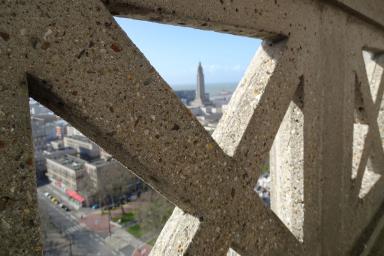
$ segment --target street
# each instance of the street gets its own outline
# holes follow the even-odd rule
[[[55,237],[58,237],[55,241],[51,241],[51,244],[57,244],[57,246],[62,248],[65,247],[60,255],[98,255],[103,256],[126,255],[122,253],[112,249],[105,243],[103,238],[94,232],[88,230],[80,224],[76,218],[70,212],[66,212],[62,209],[52,203],[48,198],[44,196],[42,191],[38,190],[39,207],[41,214],[42,222],[48,222],[53,224],[55,230],[50,229],[49,234],[58,233]],[[56,248],[47,248],[45,255],[58,255]],[[55,251],[54,254],[50,254],[50,250]],[[62,236],[59,238],[59,234]]]

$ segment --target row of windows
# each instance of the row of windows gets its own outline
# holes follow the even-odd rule
[[[68,180],[67,180],[64,178],[53,173],[49,173],[48,176],[52,177],[55,180],[62,182],[65,186],[70,187],[73,189],[76,189],[77,186],[75,182]]]
[[[68,178],[75,179],[76,177],[76,173],[65,168],[62,168],[56,165],[50,164],[52,163],[47,162],[47,170],[58,174],[59,175]],[[78,174],[78,176],[80,175],[82,174]]]

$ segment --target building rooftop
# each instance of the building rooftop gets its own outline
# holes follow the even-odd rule
[[[101,158],[93,160],[89,162],[88,163],[88,164],[98,167],[99,167],[109,164],[111,161],[106,160]]]
[[[56,159],[50,159],[50,161],[53,161],[59,164],[71,169],[75,171],[77,171],[83,168],[83,167],[86,162],[86,161],[83,160],[77,157],[76,157],[69,155],[65,155]]]
[[[59,118],[58,116],[51,114],[33,114],[35,115],[31,115],[31,119],[34,120],[45,122],[54,122],[58,120]]]
[[[65,136],[65,138],[68,138],[81,141],[83,142],[90,143],[91,141],[87,138],[83,136],[77,135],[72,135],[70,136]]]
[[[46,154],[48,156],[52,154],[54,154],[58,152],[63,152],[72,151],[76,152],[76,150],[70,147],[62,147],[55,149],[53,148],[49,148],[43,151],[45,155]]]

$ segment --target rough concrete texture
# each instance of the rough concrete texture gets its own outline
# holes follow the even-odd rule
[[[271,151],[270,160],[270,171],[272,187],[271,190],[271,208],[299,240],[303,242],[304,208],[304,137],[304,118],[302,110],[303,106],[303,84],[297,90],[295,97],[290,105],[277,134]]]
[[[280,124],[279,118],[283,116],[287,105],[284,99],[290,95],[280,87],[285,86],[294,88],[297,84],[286,79],[284,84],[276,79],[276,73],[280,75],[279,71],[287,57],[287,50],[286,39],[278,43],[266,42],[258,49],[244,76],[238,85],[232,97],[227,109],[212,136],[225,153],[233,157],[246,169],[248,173],[253,179],[255,185],[261,173],[259,164],[263,164],[268,155],[274,136],[264,136],[277,130]],[[257,124],[257,133],[263,136],[254,136],[251,131]],[[274,116],[274,122],[270,122],[270,116]],[[280,63],[278,67],[276,63]],[[249,126],[251,129],[247,130]]]
[[[198,219],[192,216],[185,213],[180,209],[176,207],[173,213],[166,224],[158,238],[154,247],[152,248],[151,255],[183,255],[191,242],[193,238],[196,233],[200,223]]]
[[[355,88],[354,93],[355,98],[352,102],[361,113],[354,118],[355,134],[358,126],[365,126],[366,132],[365,140],[362,145],[361,157],[355,178],[351,182],[352,190],[349,194],[350,213],[345,215],[345,222],[354,225],[346,225],[345,230],[346,239],[356,239],[357,230],[362,229],[369,223],[374,226],[373,217],[379,210],[382,202],[383,184],[382,174],[383,170],[384,158],[382,140],[379,129],[383,129],[384,123],[379,121],[379,117],[382,112],[380,107],[383,103],[384,80],[382,73],[382,60],[381,53],[379,49],[383,49],[383,45],[378,46],[378,42],[382,43],[382,36],[367,31],[358,35],[358,29],[362,29],[362,24],[355,22],[356,30],[352,32],[356,39],[356,45],[353,46],[357,54],[351,58],[350,63],[354,71],[355,78],[353,82]],[[367,243],[368,239],[371,234],[370,232],[364,232],[359,235],[360,241]],[[372,54],[372,59],[363,55],[361,45]],[[355,246],[351,253],[357,254],[363,251]]]
[[[197,255],[221,255],[227,252],[231,243],[245,254],[259,253],[264,254],[268,252],[279,254],[295,255],[300,253],[301,246],[286,228],[270,210],[266,209],[253,191],[252,179],[242,167],[224,153],[188,110],[184,107],[168,86],[139,51],[120,29],[103,5],[97,1],[90,0],[73,3],[41,2],[36,1],[25,5],[11,2],[5,4],[5,13],[10,13],[2,24],[12,23],[12,28],[3,28],[9,33],[10,55],[7,59],[22,64],[28,75],[30,95],[60,115],[101,146],[186,212],[198,218],[201,223],[192,243],[188,247],[186,254]],[[292,60],[294,52],[288,52]],[[33,19],[23,19],[32,15]]]
[[[269,95],[264,93],[270,80],[278,61],[286,49],[286,42],[283,41],[276,44],[271,42],[264,42],[252,60],[244,76],[238,85],[226,112],[220,121],[218,126],[213,135],[213,137],[226,154],[233,156],[235,151],[239,144],[252,116],[253,116],[262,96]],[[164,255],[156,248],[162,248],[162,250],[168,250],[173,247],[174,241],[173,237],[178,234],[179,244],[183,241],[188,243],[192,242],[190,237],[193,232],[183,232],[187,229],[193,229],[199,225],[199,220],[188,215],[179,210],[175,210],[169,224],[164,229],[160,236],[155,250],[151,252],[151,255]],[[249,168],[248,174],[252,177],[254,185],[260,174],[259,170]],[[253,158],[253,164],[257,164],[265,158],[265,154],[258,159]],[[245,142],[248,144],[241,146],[246,147],[253,143],[258,143],[256,139]],[[185,223],[182,225],[174,225],[176,219],[180,223]],[[188,248],[188,245],[183,246],[179,245],[175,248]],[[278,106],[278,101],[273,103]],[[245,163],[240,160],[239,164]]]
[[[252,1],[248,0],[236,1],[227,0],[219,1],[209,1],[199,0],[195,1],[192,9],[189,0],[169,0],[165,1],[147,0],[109,0],[103,1],[112,14],[120,16],[124,16],[153,21],[157,22],[170,23],[181,26],[192,26],[207,30],[213,30],[221,32],[258,37],[266,39],[274,39],[281,33],[289,32],[290,25],[285,21],[294,19],[292,15],[300,5],[293,2],[287,1],[274,2],[272,1]],[[273,16],[273,23],[270,22]]]
[[[381,177],[382,174],[380,170],[383,159],[383,155],[382,138],[380,132],[381,127],[376,127],[377,129],[372,132],[371,123],[377,123],[379,120],[378,116],[381,110],[382,98],[384,87],[381,87],[383,72],[384,59],[382,54],[375,54],[374,52],[362,51],[367,79],[362,79],[366,82],[363,84],[357,82],[355,85],[355,113],[354,135],[352,177],[357,185],[355,189],[359,190],[359,197],[364,198],[375,184]],[[370,104],[375,103],[375,109],[372,109],[374,116],[370,117],[368,111],[369,107],[365,106]],[[366,99],[364,95],[366,95],[370,98]],[[358,75],[364,76],[363,73]]]
[[[23,71],[22,66],[10,65],[5,61],[0,61],[0,96],[1,94],[0,106],[0,184],[0,255],[6,256],[21,255],[29,256],[42,254],[42,245],[40,239],[40,233],[37,209],[35,174],[29,112],[29,102],[27,86],[25,75],[22,75]],[[5,60],[11,53],[8,49],[8,40],[4,40],[4,23],[0,22],[0,33],[3,33],[0,39],[0,59]],[[6,30],[8,35],[12,31]]]
[[[314,83],[305,83],[304,88],[305,95],[304,114],[304,205],[305,209],[304,230],[304,242],[315,234],[321,246],[317,248],[319,254],[327,255],[340,254],[349,254],[350,250],[361,234],[381,205],[383,200],[378,195],[383,192],[382,178],[362,200],[357,196],[360,187],[356,181],[351,179],[353,147],[353,138],[355,99],[355,84],[360,82],[367,77],[362,56],[362,49],[366,47],[380,51],[383,47],[383,33],[375,26],[363,22],[356,17],[340,14],[337,9],[327,8],[322,9],[323,17],[321,27],[321,42],[322,47],[319,53],[325,56],[334,56],[327,60],[317,61],[312,68],[317,66],[317,72],[311,74],[322,78],[317,82],[322,85],[316,89]],[[320,98],[307,97],[308,93],[314,93],[323,96]],[[315,179],[309,179],[309,175],[318,175],[318,183],[312,183]],[[320,232],[314,231],[315,223],[320,227]],[[364,97],[364,105],[369,104],[368,97]],[[317,207],[322,215],[311,211]],[[360,239],[359,244],[360,248],[365,248]],[[322,111],[313,111],[315,106]],[[346,28],[340,33],[340,26]],[[330,24],[338,24],[339,28],[333,26]],[[315,174],[314,170],[320,170]]]
[[[382,14],[383,14],[384,10],[384,6],[382,2],[377,0],[367,0],[363,1],[357,0],[331,0],[333,1],[344,6],[349,9],[355,12],[363,18],[368,19],[379,25],[384,28],[384,18]]]
[[[158,252],[164,251],[189,255],[225,255],[230,247],[242,255],[340,255],[361,250],[372,233],[364,231],[383,202],[384,182],[381,177],[363,198],[357,197],[361,185],[352,178],[353,135],[356,82],[360,89],[370,128],[367,138],[371,142],[364,146],[380,157],[378,135],[383,124],[377,122],[381,101],[372,102],[361,50],[366,47],[377,52],[384,50],[384,34],[380,27],[346,8],[320,1],[263,1],[259,0],[219,1],[201,1],[173,0],[167,1],[137,0],[107,1],[105,6],[115,13],[139,18],[269,39],[271,52],[276,53],[283,49],[277,61],[260,72],[273,71],[261,85],[264,92],[253,111],[246,103],[244,119],[234,117],[244,109],[231,104],[236,111],[225,118],[239,128],[242,135],[225,142],[225,124],[221,124],[214,141],[172,92],[169,87],[117,25],[102,3],[96,0],[70,2],[49,1],[13,2],[1,1],[0,30],[2,96],[7,99],[1,106],[19,116],[5,115],[4,138],[17,138],[13,150],[31,148],[27,123],[26,92],[18,93],[21,78],[27,76],[30,95],[52,109],[104,148],[183,210],[186,214],[177,211],[163,233],[183,230],[182,224],[195,235],[180,235],[179,242],[165,244],[161,238],[155,247]],[[265,208],[253,190],[258,173],[257,167],[269,150],[286,113],[291,116],[295,113],[290,106],[299,85],[303,86],[304,104],[302,110],[305,121],[286,129],[299,132],[303,123],[303,142],[291,145],[290,152],[297,152],[301,157],[291,156],[288,163],[299,167],[303,161],[301,155],[304,147],[304,170],[291,168],[282,176],[290,178],[290,184],[304,184],[304,222],[289,222],[290,228],[298,238],[298,230],[303,233],[303,245],[298,241],[282,223],[271,210]],[[0,230],[9,252],[23,248],[26,255],[37,254],[35,249],[30,246],[37,237],[38,229],[32,220],[27,231],[20,234],[18,229]],[[37,206],[33,196],[22,197],[33,191],[33,178],[31,172],[23,187],[28,191],[18,198],[28,205]],[[27,150],[26,157],[16,160],[9,152],[0,159],[7,162],[7,177],[22,177],[17,175],[8,175],[15,169],[9,164],[29,159]],[[18,207],[7,204],[4,213],[13,223],[20,218]],[[283,216],[302,218],[302,207],[296,216],[291,210],[298,206],[285,202]],[[12,135],[7,129],[9,123],[23,122],[15,130],[19,136]],[[250,102],[255,102],[248,93],[239,93],[246,87],[238,89],[236,95]],[[284,142],[293,135],[286,131],[278,139]],[[31,219],[35,220],[36,212],[33,207],[28,207]],[[376,164],[379,171],[384,169],[381,157]],[[286,191],[296,198],[290,202],[296,204],[297,191]],[[11,183],[1,181],[2,188],[8,189]],[[199,223],[195,233],[196,223],[189,215],[198,219]],[[278,46],[277,42],[284,42],[284,47]]]
[[[233,156],[242,138],[251,118],[252,118],[261,98],[264,94],[267,85],[285,48],[285,40],[282,43],[276,44],[264,42],[262,46],[258,49],[256,54],[253,58],[246,71],[244,76],[241,80],[231,98],[228,108],[221,119],[216,130],[214,130],[213,137],[218,144],[228,156]]]
[[[166,1],[148,0],[103,0],[108,9],[115,15],[130,17],[158,22],[171,23],[176,25],[197,27],[202,29],[215,30],[221,32],[258,37],[266,39],[274,38],[278,34],[287,35],[294,26],[293,21],[297,20],[298,16],[295,17],[299,11],[301,19],[303,14],[303,3],[316,5],[316,1],[321,2],[326,2],[340,6],[345,10],[384,27],[384,20],[381,15],[384,10],[384,4],[379,0],[368,0],[364,1],[354,0],[334,0],[298,1],[256,1],[248,0],[234,1],[230,0],[212,1],[196,0],[192,9],[188,0],[170,0]]]

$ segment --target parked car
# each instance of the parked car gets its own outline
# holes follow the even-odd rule
[[[62,208],[62,209],[66,211],[70,211],[70,209],[65,205],[61,203],[61,204],[58,205]]]
[[[128,197],[128,201],[134,201],[138,198],[136,194],[133,194]]]
[[[50,193],[46,192],[43,194],[47,197],[51,196],[50,195]]]
[[[91,207],[92,209],[96,209],[100,208],[100,205],[96,203],[97,204],[92,205]]]

